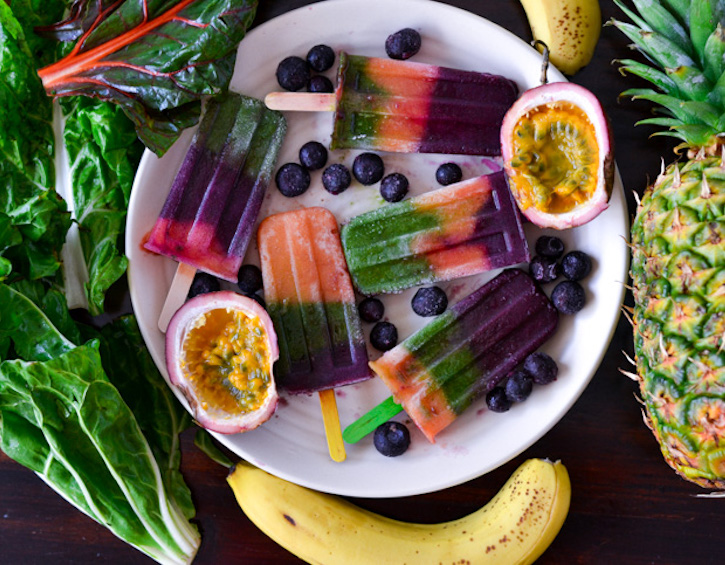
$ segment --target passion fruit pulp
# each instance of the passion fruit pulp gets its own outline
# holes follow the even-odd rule
[[[526,91],[507,112],[502,123],[501,135],[502,155],[511,191],[522,213],[534,224],[541,227],[564,229],[581,225],[593,219],[607,208],[613,185],[614,171],[611,131],[604,111],[598,100],[590,91],[576,84],[560,82],[546,84]]]
[[[206,429],[224,434],[237,433],[253,429],[269,419],[276,409],[278,398],[272,367],[278,356],[277,340],[270,317],[262,306],[252,299],[230,291],[218,291],[197,296],[187,301],[170,320],[166,336],[166,360],[170,381],[184,395],[197,422]]]

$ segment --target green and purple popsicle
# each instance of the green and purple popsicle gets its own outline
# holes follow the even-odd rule
[[[530,256],[519,213],[507,185],[504,173],[500,171],[437,189],[410,199],[381,207],[353,218],[342,229],[342,241],[350,273],[358,291],[366,295],[397,292],[414,286],[459,278],[528,261]]]
[[[361,149],[393,152],[458,154],[496,156],[501,155],[500,130],[505,113],[518,97],[518,86],[511,80],[499,75],[457,69],[414,62],[353,55],[340,52],[336,91],[330,94],[286,92],[271,93],[264,99],[269,108],[281,110],[314,111],[330,111],[334,113],[330,149]]]
[[[558,312],[549,299],[528,274],[518,269],[507,269],[453,306],[447,311],[370,364],[372,368],[394,395],[371,412],[385,421],[401,407],[430,441],[434,443],[436,435],[452,423],[473,403],[495,387],[520,363],[554,334],[558,324]],[[355,441],[381,423],[365,416],[346,429],[343,437],[348,441]]]

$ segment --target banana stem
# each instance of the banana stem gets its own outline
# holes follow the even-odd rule
[[[549,55],[550,51],[547,45],[543,41],[536,39],[531,42],[531,45],[536,48],[536,47],[541,46],[543,50],[543,58],[541,70],[540,81],[542,85],[547,84],[548,80],[547,74],[548,70],[549,62]]]

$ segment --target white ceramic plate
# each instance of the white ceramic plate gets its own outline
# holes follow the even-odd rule
[[[593,273],[584,281],[589,303],[575,317],[563,317],[557,335],[543,348],[559,362],[560,376],[556,382],[536,389],[527,401],[500,415],[487,410],[484,401],[476,403],[431,445],[402,412],[397,419],[408,423],[412,436],[411,448],[401,457],[385,458],[374,449],[371,436],[347,448],[347,461],[335,464],[328,455],[317,396],[287,397],[271,420],[255,431],[216,438],[245,460],[293,482],[326,492],[359,497],[396,497],[429,492],[456,485],[495,469],[525,450],[557,423],[578,398],[596,370],[607,347],[618,318],[628,263],[626,240],[628,224],[621,182],[618,177],[609,209],[588,225],[561,234],[569,249],[582,249],[594,257]],[[260,98],[278,88],[274,74],[279,61],[290,54],[303,55],[318,42],[363,55],[383,56],[386,35],[407,26],[418,29],[424,42],[414,61],[503,74],[515,80],[522,91],[539,84],[540,56],[529,45],[503,29],[469,12],[427,0],[330,0],[294,10],[254,29],[241,43],[231,89]],[[130,203],[127,228],[130,295],[144,337],[154,359],[165,377],[164,338],[156,322],[176,267],[175,261],[143,251],[142,240],[153,226],[194,131],[187,131],[161,160],[147,150],[139,168]],[[376,188],[356,184],[337,197],[323,191],[318,170],[307,194],[291,200],[281,196],[274,185],[270,187],[261,215],[309,205],[322,205],[332,210],[341,223],[361,211],[384,204]],[[411,180],[411,196],[437,187],[433,173],[439,164],[452,160],[462,165],[465,179],[487,171],[491,162],[482,158],[385,154],[386,172],[401,171]],[[330,141],[330,115],[289,113],[289,129],[279,164],[296,160],[299,147],[308,140]],[[343,428],[388,396],[387,388],[375,379],[337,390],[340,420]],[[383,298],[388,319],[397,325],[401,340],[427,321],[411,312],[409,302],[414,290]],[[444,284],[452,303],[497,273],[496,272]],[[351,164],[356,152],[333,152],[329,161]],[[542,232],[529,226],[527,234],[531,246]],[[249,249],[245,262],[259,263],[255,246]],[[555,69],[550,69],[549,80],[565,80]]]

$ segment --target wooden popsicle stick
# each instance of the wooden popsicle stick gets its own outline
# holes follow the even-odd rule
[[[334,389],[327,389],[318,393],[323,419],[324,426],[327,440],[329,453],[332,459],[337,462],[343,462],[346,458],[346,454],[342,436]]]
[[[183,263],[179,263],[170,287],[158,321],[158,326],[161,331],[165,333],[170,320],[174,314],[185,302],[196,272],[195,268]]]
[[[265,98],[265,104],[269,109],[283,111],[287,110],[294,111],[320,112],[329,111],[334,111],[336,107],[336,95],[332,93],[287,92],[271,92]]]
[[[403,410],[402,406],[394,401],[394,397],[390,396],[350,425],[346,427],[342,435],[345,442],[350,443],[355,443],[373,431],[380,425],[386,422]]]

